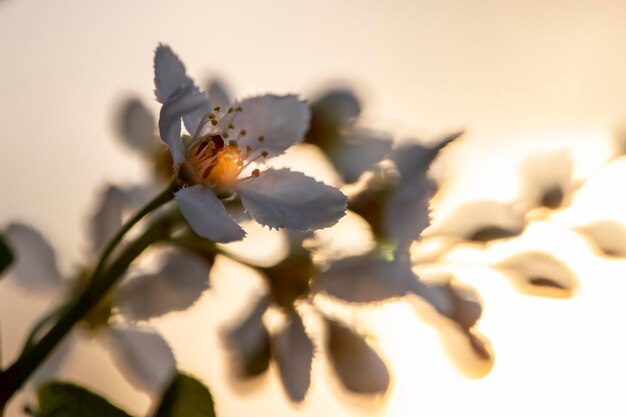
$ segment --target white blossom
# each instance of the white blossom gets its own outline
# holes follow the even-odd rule
[[[157,98],[163,105],[160,112],[159,129],[161,137],[172,153],[175,169],[186,185],[176,193],[175,197],[184,215],[196,233],[211,240],[223,243],[242,239],[246,232],[229,216],[220,199],[237,194],[246,209],[257,222],[271,228],[285,228],[306,231],[332,226],[343,216],[347,205],[345,196],[336,189],[299,173],[284,169],[268,169],[262,172],[259,168],[266,159],[281,154],[289,147],[301,141],[308,127],[310,114],[306,103],[293,95],[266,95],[248,98],[234,103],[230,107],[212,106],[208,96],[200,91],[186,74],[185,67],[169,47],[160,44],[155,53],[155,81]],[[182,136],[181,118],[190,136]]]

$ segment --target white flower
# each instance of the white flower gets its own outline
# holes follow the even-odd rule
[[[268,169],[262,172],[258,168],[260,162],[282,153],[291,146],[301,141],[308,127],[310,116],[306,103],[293,95],[278,96],[268,95],[253,97],[235,103],[230,107],[212,106],[207,95],[201,92],[186,74],[184,66],[168,46],[160,45],[155,53],[155,81],[157,98],[163,105],[160,113],[159,128],[161,137],[172,153],[175,169],[186,185],[176,193],[175,197],[184,215],[196,233],[213,241],[226,242],[240,240],[246,235],[243,230],[229,215],[219,198],[238,194],[244,207],[257,222],[271,228],[287,228],[306,231],[332,226],[345,214],[347,202],[345,196],[337,190],[302,174],[285,169]],[[190,136],[181,136],[181,117]]]

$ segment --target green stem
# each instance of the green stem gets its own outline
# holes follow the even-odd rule
[[[96,279],[102,272],[105,266],[107,259],[119,244],[127,232],[145,216],[169,201],[172,200],[174,191],[177,186],[177,182],[173,181],[169,186],[141,209],[127,222],[123,226],[109,242],[102,253],[98,263],[92,275],[92,279]]]
[[[131,264],[147,247],[160,240],[164,240],[168,236],[173,222],[171,216],[166,215],[154,221],[139,237],[124,248],[117,259],[104,271],[106,260],[129,229],[147,214],[169,201],[173,198],[173,184],[143,208],[127,223],[122,228],[111,241],[103,253],[97,266],[93,273],[91,282],[81,293],[75,301],[69,304],[59,319],[39,341],[27,350],[8,368],[0,373],[0,416],[6,403],[40,365],[78,321],[82,319],[92,308],[98,304],[107,293],[117,282]]]
[[[32,347],[35,343],[39,335],[45,327],[52,323],[52,321],[59,317],[64,309],[66,308],[66,305],[62,305],[60,308],[56,308],[39,320],[32,329],[26,341],[22,350],[22,354]]]

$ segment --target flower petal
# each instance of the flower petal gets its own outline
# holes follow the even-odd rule
[[[120,371],[138,388],[153,392],[159,392],[164,389],[176,373],[176,361],[169,346],[159,333],[149,328],[143,327],[135,327],[119,324],[102,330],[102,342],[110,350],[112,358],[118,365]]]
[[[210,267],[205,261],[195,256],[183,253],[167,253],[159,270],[154,273],[137,276],[122,284],[116,292],[116,301],[121,313],[126,317],[133,320],[145,320],[163,315],[173,311],[181,311],[187,309],[196,301],[209,286],[208,275]]]
[[[433,226],[428,232],[428,236],[458,237],[466,240],[485,243],[497,239],[508,238],[517,236],[523,232],[526,226],[526,220],[523,215],[517,212],[511,204],[486,200],[478,200],[462,204],[448,215],[446,219]]]
[[[58,267],[57,262],[56,255],[53,248],[47,240],[37,231],[31,227],[23,224],[15,223],[8,226],[5,232],[5,236],[14,251],[16,258],[16,262],[12,265],[11,275],[17,278],[18,282],[31,289],[36,290],[47,291],[57,289],[61,286],[63,279]]]
[[[194,84],[192,79],[187,76],[184,65],[169,47],[161,44],[157,49],[155,55],[155,91],[158,101],[164,104],[171,99],[174,94],[179,90],[185,90],[191,97],[187,99],[187,106],[191,103],[197,103],[193,108],[188,108],[187,111],[181,112],[179,117],[183,117],[186,129],[190,134],[194,133],[201,119],[211,111],[211,104],[208,96],[200,91]]]
[[[114,185],[110,185],[100,194],[98,203],[93,215],[90,220],[89,227],[92,247],[90,252],[94,254],[99,254],[104,247],[120,228],[123,222],[122,218],[125,204],[125,198],[121,189]]]
[[[216,242],[225,243],[243,239],[245,236],[245,232],[229,215],[221,202],[209,188],[201,185],[195,185],[195,186],[183,188],[175,194],[175,198],[179,205],[183,214],[195,232],[199,235]]]
[[[169,46],[160,44],[155,51],[154,64],[154,68],[155,76],[154,80],[155,84],[155,94],[158,101],[164,104],[172,94],[178,89],[189,84],[193,84],[193,80],[186,75],[185,66]]]
[[[572,270],[565,264],[550,254],[538,251],[531,250],[531,251],[520,253],[494,265],[502,272],[508,275],[516,288],[521,292],[531,295],[558,298],[569,297],[573,295],[578,285],[578,280]]]
[[[311,367],[313,356],[313,344],[306,333],[302,320],[295,310],[289,310],[288,315],[289,321],[285,328],[277,335],[274,337],[272,347],[284,387],[291,400],[295,402],[301,402],[305,397],[307,391],[310,385],[311,375]]]
[[[363,173],[372,168],[375,164],[383,159],[389,152],[391,148],[391,138],[385,135],[374,132],[360,130],[352,133],[341,140],[333,146],[329,152],[329,156],[335,167],[342,176],[346,183],[351,183],[356,181]]]
[[[311,109],[313,118],[312,122],[312,126],[316,127],[325,132],[334,131],[340,131],[346,128],[350,122],[357,118],[361,113],[361,103],[353,90],[345,88],[336,88],[328,91],[311,103]]]
[[[161,138],[168,146],[172,154],[175,165],[184,161],[185,150],[181,138],[181,118],[185,117],[185,124],[187,129],[191,134],[195,133],[196,128],[199,122],[199,114],[208,114],[207,105],[210,109],[210,104],[206,95],[202,93],[192,84],[188,84],[174,91],[168,98],[163,105],[160,112],[159,126],[159,130]]]
[[[253,377],[261,374],[268,369],[270,357],[270,338],[269,333],[262,321],[263,316],[270,304],[271,300],[269,296],[265,295],[258,300],[251,311],[245,319],[232,328],[227,331],[224,336],[227,347],[232,353],[236,360],[237,372],[240,377]]]
[[[626,226],[615,220],[603,219],[576,228],[575,230],[581,233],[590,240],[593,245],[605,256],[620,257],[626,257]]]
[[[328,270],[320,273],[316,278],[314,290],[318,292],[322,292],[345,301],[356,303],[364,303],[381,302],[406,295],[413,287],[413,283],[416,279],[407,263],[396,261],[387,261],[371,253],[367,255],[345,258],[331,264]]]
[[[207,82],[206,87],[206,91],[211,102],[215,106],[219,106],[223,108],[228,107],[233,101],[231,94],[230,95],[229,90],[221,80],[216,78],[213,78]]]
[[[302,231],[309,231],[332,226],[344,215],[347,205],[347,199],[339,190],[324,184],[302,174],[285,169],[269,169],[262,172],[259,177],[252,177],[240,183],[237,187],[244,207],[257,222],[271,228],[287,228]]]
[[[244,150],[248,145],[255,149],[267,151],[269,156],[273,156],[283,153],[286,149],[295,144],[301,142],[308,128],[310,117],[310,113],[306,102],[293,95],[278,96],[269,94],[262,96],[252,97],[235,104],[234,107],[241,107],[241,112],[234,112],[232,117],[225,117],[223,123],[232,123],[237,133],[243,129],[247,133],[238,140],[239,147]],[[263,137],[263,143],[259,142],[259,137]]]
[[[139,98],[127,98],[120,106],[119,114],[117,122],[117,130],[120,137],[125,144],[145,157],[152,157],[158,142],[155,137],[156,122],[152,113],[143,103]]]
[[[411,180],[418,176],[424,175],[428,170],[431,164],[438,155],[440,151],[463,134],[462,130],[461,132],[455,132],[446,136],[437,143],[437,145],[430,147],[418,144],[413,144],[401,146],[393,151],[390,158],[394,163],[400,174],[402,181]]]
[[[426,283],[417,280],[414,282],[413,291],[417,296],[426,301],[434,307],[437,312],[453,321],[465,330],[472,328],[478,321],[482,314],[482,305],[481,300],[477,292],[471,287],[447,279],[443,282],[439,283]]]
[[[384,362],[376,352],[366,342],[361,336],[337,321],[326,319],[329,331],[328,340],[328,356],[342,384],[350,391],[365,394],[372,394],[383,393],[388,389],[390,381],[390,374]]]
[[[408,184],[402,182],[391,195],[387,204],[384,217],[385,231],[390,239],[397,245],[398,250],[404,250],[409,247],[412,242],[419,239],[421,234],[430,224],[430,199],[434,190],[434,184],[425,174],[420,180],[416,180]]]

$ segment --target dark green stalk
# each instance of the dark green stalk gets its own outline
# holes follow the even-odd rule
[[[171,216],[163,216],[152,223],[139,237],[124,248],[117,259],[105,270],[106,260],[121,241],[128,230],[148,214],[173,198],[173,184],[150,202],[122,227],[112,240],[104,251],[88,285],[75,300],[64,309],[59,319],[46,333],[40,340],[24,351],[22,355],[8,368],[0,373],[0,416],[7,402],[49,355],[76,323],[82,319],[92,308],[98,304],[124,273],[135,259],[148,247],[157,241],[166,239],[169,234],[172,224]]]

